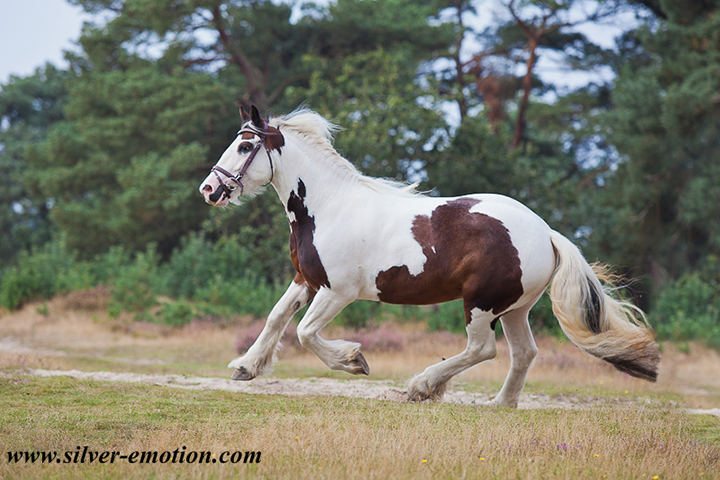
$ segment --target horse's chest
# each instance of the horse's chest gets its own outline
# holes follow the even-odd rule
[[[310,225],[304,225],[297,222],[292,222],[290,238],[289,242],[291,259],[294,267],[298,275],[295,282],[306,284],[311,290],[316,291],[324,286],[330,288],[330,283],[328,279],[327,273],[321,261],[313,240],[314,227]]]
[[[308,209],[305,204],[306,190],[303,182],[299,179],[297,192],[292,191],[287,203],[287,211],[293,214],[294,219],[290,221],[291,231],[289,243],[291,258],[294,267],[297,272],[296,283],[305,284],[316,293],[321,287],[330,288],[330,283],[314,242],[315,228],[315,218],[309,214]]]

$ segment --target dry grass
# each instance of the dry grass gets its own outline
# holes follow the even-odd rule
[[[88,445],[95,451],[171,451],[186,445],[188,450],[226,451],[247,450],[263,452],[260,465],[129,465],[10,465],[5,458],[0,463],[0,478],[32,477],[143,478],[153,475],[163,478],[452,478],[641,478],[720,478],[720,430],[710,417],[690,416],[676,409],[606,408],[587,411],[543,410],[512,411],[440,404],[408,404],[368,400],[313,397],[304,398],[252,396],[215,392],[192,392],[165,388],[69,380],[10,377],[0,390],[5,412],[0,424],[6,450],[28,449],[74,451],[78,445]]]
[[[5,450],[74,450],[77,445],[87,445],[96,450],[173,450],[183,445],[196,450],[262,450],[261,465],[49,465],[9,465],[5,456],[0,461],[0,478],[32,477],[177,478],[522,478],[720,478],[720,420],[706,415],[688,415],[679,407],[720,408],[720,354],[692,344],[689,355],[666,343],[657,385],[629,378],[599,361],[584,356],[571,344],[549,338],[539,339],[540,356],[530,374],[526,392],[557,394],[589,394],[609,399],[606,407],[572,411],[548,409],[515,411],[442,404],[409,404],[371,400],[319,397],[252,396],[218,391],[189,391],[142,385],[116,384],[60,378],[38,378],[21,375],[25,368],[131,371],[141,373],[172,373],[227,377],[226,363],[235,356],[234,345],[243,323],[222,328],[198,324],[175,330],[105,318],[101,290],[48,301],[46,315],[39,313],[36,304],[0,318],[0,425],[0,437]],[[465,347],[462,336],[424,333],[417,325],[399,325],[406,338],[405,350],[394,354],[366,352],[373,378],[403,380]],[[507,345],[500,339],[498,358],[468,371],[455,381],[455,388],[488,392],[498,389],[509,369]],[[331,376],[351,380],[346,374],[331,373],[315,356],[290,347],[281,353],[274,375],[281,377]],[[327,339],[350,335],[340,328],[328,328]],[[614,398],[631,398],[626,402],[614,402]]]

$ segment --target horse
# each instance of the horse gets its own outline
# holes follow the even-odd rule
[[[398,182],[365,176],[335,150],[331,142],[337,127],[312,110],[301,108],[287,115],[264,120],[254,105],[249,114],[241,108],[243,127],[199,188],[207,203],[216,207],[239,203],[241,196],[252,196],[271,184],[283,204],[290,228],[289,249],[296,276],[269,314],[262,332],[245,354],[228,363],[234,370],[231,379],[247,381],[272,371],[281,336],[296,312],[310,304],[296,330],[301,345],[315,353],[330,369],[368,376],[369,368],[358,343],[321,338],[320,331],[348,304],[359,298],[395,304],[432,305],[462,298],[467,336],[466,350],[425,369],[409,380],[407,394],[410,401],[440,400],[451,378],[478,363],[497,357],[494,328],[499,320],[510,349],[511,367],[502,388],[488,404],[515,408],[538,351],[528,321],[528,313],[548,287],[553,310],[565,335],[585,353],[601,359],[632,376],[655,383],[660,354],[642,310],[617,298],[598,266],[590,266],[576,246],[519,201],[497,194],[476,194],[447,198],[426,195]]]

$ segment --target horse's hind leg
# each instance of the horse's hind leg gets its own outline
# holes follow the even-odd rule
[[[507,339],[511,356],[511,367],[507,377],[499,393],[489,404],[497,406],[516,408],[519,396],[524,386],[528,372],[533,363],[538,351],[528,321],[528,314],[530,309],[535,302],[531,302],[520,309],[504,314],[501,319],[504,334]]]
[[[339,370],[354,374],[369,375],[369,368],[364,356],[359,352],[360,343],[338,340],[328,341],[319,336],[320,330],[328,323],[347,305],[354,299],[347,299],[327,289],[321,289],[317,294],[297,328],[299,342],[314,353],[332,370]]]
[[[497,353],[494,334],[491,324],[495,317],[491,312],[484,312],[478,309],[473,309],[471,313],[471,321],[467,326],[468,341],[466,349],[461,353],[437,364],[431,366],[421,373],[415,376],[408,384],[408,391],[409,399],[413,401],[432,400],[439,400],[444,393],[448,382],[452,377],[481,362],[495,357]]]
[[[258,376],[269,373],[276,360],[276,351],[281,337],[295,313],[308,303],[310,296],[307,287],[293,282],[269,314],[265,326],[257,339],[244,355],[233,360],[227,367],[236,369],[232,376],[232,380],[250,380]]]

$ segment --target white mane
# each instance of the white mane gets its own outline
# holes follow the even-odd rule
[[[415,185],[410,185],[389,179],[375,178],[363,175],[354,165],[340,155],[335,149],[332,144],[333,135],[342,128],[330,122],[314,111],[304,108],[300,108],[287,115],[270,119],[270,125],[279,129],[284,133],[289,131],[295,134],[306,143],[320,151],[321,155],[340,175],[349,177],[380,193],[389,193],[407,196],[421,195],[415,191]]]

